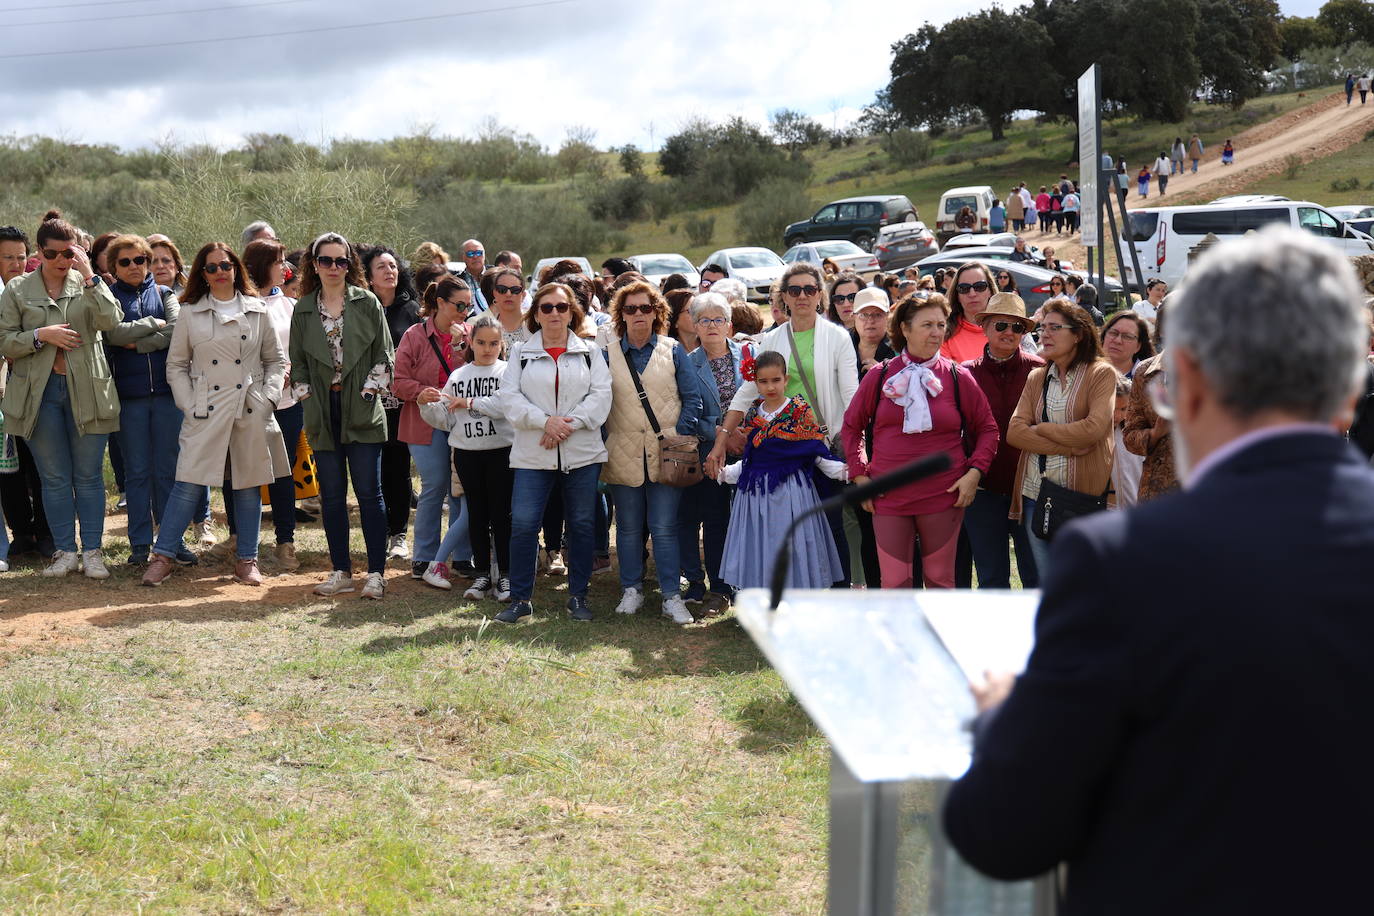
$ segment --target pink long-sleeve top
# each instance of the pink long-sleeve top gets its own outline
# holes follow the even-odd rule
[[[396,348],[395,363],[391,391],[403,403],[398,425],[398,439],[409,444],[425,445],[431,443],[435,430],[421,416],[416,400],[420,391],[427,387],[442,388],[450,373],[464,364],[462,352],[452,348],[460,344],[456,334],[445,347],[432,316],[407,329]],[[443,366],[430,343],[431,338],[449,364]]]
[[[875,500],[876,515],[916,515],[944,511],[954,506],[956,495],[946,491],[971,467],[979,469],[985,477],[996,455],[999,440],[998,425],[986,398],[969,371],[941,355],[931,370],[942,384],[941,394],[929,400],[933,429],[912,435],[903,432],[904,409],[878,391],[878,386],[910,362],[910,355],[905,352],[890,360],[882,372],[875,370],[866,373],[844,416],[842,438],[851,481],[860,476],[877,477],[917,459],[939,451],[948,452],[952,464],[949,470],[890,492]],[[965,436],[974,444],[970,455],[966,458],[960,438],[960,417],[955,405],[954,372],[958,373],[959,403],[963,411]],[[866,431],[877,397],[872,456],[866,442]]]

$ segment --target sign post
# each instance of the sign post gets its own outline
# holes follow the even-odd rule
[[[1102,182],[1110,180],[1101,163],[1100,66],[1094,63],[1077,80],[1078,126],[1079,133],[1081,242],[1087,248],[1088,272],[1092,277],[1095,252],[1099,265],[1095,281],[1099,290],[1105,290],[1105,252],[1101,249],[1102,225],[1101,198],[1103,191]],[[1109,186],[1105,193],[1112,193]]]

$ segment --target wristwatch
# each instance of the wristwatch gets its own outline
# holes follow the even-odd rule
[[[83,286],[89,289],[97,285],[102,281],[99,273],[93,273],[88,279],[83,282]]]

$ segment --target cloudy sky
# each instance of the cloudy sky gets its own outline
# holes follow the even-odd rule
[[[847,0],[423,0],[383,4],[370,0],[89,0],[70,3],[0,0],[0,76],[6,89],[0,131],[136,147],[171,137],[180,142],[236,146],[249,131],[279,132],[316,143],[331,137],[385,138],[431,123],[439,134],[471,135],[488,116],[555,147],[575,124],[593,127],[598,145],[656,145],[695,115],[718,119],[736,113],[761,123],[778,107],[801,109],[828,126],[848,123],[887,81],[891,43],[927,21],[942,22],[985,6],[988,0],[913,0],[879,4]],[[1322,0],[1282,0],[1287,15],[1313,15]]]

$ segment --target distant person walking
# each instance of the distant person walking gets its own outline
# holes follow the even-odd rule
[[[1027,231],[1031,230],[1036,226],[1038,213],[1033,199],[1028,188],[1022,183],[1019,190],[1024,207],[1025,215],[1025,221],[1024,225]]]
[[[994,199],[993,204],[989,211],[989,230],[993,233],[999,233],[1005,231],[1006,223],[1006,209],[999,199]]]
[[[1347,106],[1351,105],[1353,93],[1355,88],[1355,80],[1353,74],[1348,73],[1345,79],[1344,87],[1347,100]]]
[[[1185,171],[1184,160],[1186,156],[1186,146],[1181,137],[1176,137],[1173,145],[1170,150],[1171,156],[1170,174],[1181,174]]]
[[[1229,165],[1234,163],[1234,148],[1231,140],[1228,138],[1223,147],[1221,161],[1223,165]]]
[[[1007,205],[1007,215],[1013,232],[1021,232],[1024,228],[1026,207],[1020,196],[1019,189],[1013,188],[1008,196]]]
[[[1188,155],[1191,160],[1192,172],[1197,173],[1199,162],[1204,153],[1204,146],[1196,132],[1190,139],[1188,145]]]
[[[1371,78],[1368,73],[1364,73],[1355,82],[1355,87],[1359,92],[1361,99],[1361,104],[1364,105],[1368,94],[1371,88]]]
[[[1138,194],[1142,198],[1148,198],[1150,186],[1151,172],[1149,165],[1143,165],[1137,175]]]
[[[1159,195],[1165,195],[1169,178],[1171,165],[1169,159],[1164,151],[1162,151],[1154,164],[1154,172],[1158,179]]]
[[[1117,190],[1120,206],[1124,212],[1130,180],[1127,170],[1125,161],[1121,160],[1117,166]]]

